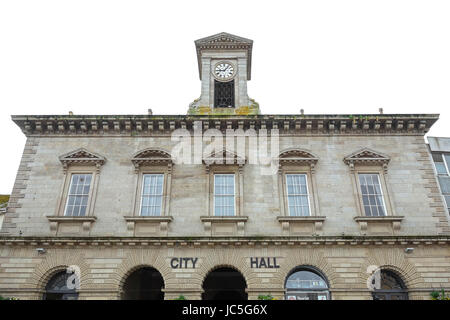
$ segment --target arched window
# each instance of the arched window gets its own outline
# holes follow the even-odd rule
[[[78,294],[75,288],[75,278],[70,276],[74,275],[65,271],[60,271],[53,276],[48,282],[45,288],[44,300],[78,300]],[[69,289],[68,286],[73,287],[73,289]],[[70,282],[72,282],[73,286],[70,285]]]
[[[320,272],[312,268],[302,267],[297,269],[292,273],[288,277],[286,281],[286,300],[327,300],[330,298],[329,291],[329,287],[327,281],[324,276],[321,275]]]
[[[404,283],[400,277],[394,272],[390,270],[382,269],[380,272],[380,283],[379,288],[375,288],[372,294],[374,300],[408,300],[408,296],[407,289]]]

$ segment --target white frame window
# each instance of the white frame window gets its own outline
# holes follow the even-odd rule
[[[286,193],[288,210],[289,216],[311,216],[311,209],[309,196],[308,183],[308,179],[307,174],[303,173],[304,174],[286,174]]]
[[[143,173],[142,176],[141,197],[140,201],[139,216],[161,216],[162,214],[163,203],[164,189],[164,173]]]
[[[88,215],[89,198],[91,193],[93,178],[93,173],[72,173],[71,176],[70,181],[64,212],[64,216],[84,216]]]
[[[365,216],[387,216],[387,211],[385,202],[379,173],[361,173],[361,171],[358,175],[358,180],[362,199],[362,203]]]
[[[214,216],[236,216],[236,202],[235,191],[236,187],[235,174],[233,173],[226,173],[221,174],[217,173],[214,176],[214,199],[213,204]],[[226,179],[217,179],[220,177]]]

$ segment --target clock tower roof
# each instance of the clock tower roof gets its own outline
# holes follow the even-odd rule
[[[200,80],[202,80],[202,66],[201,59],[202,51],[213,50],[225,51],[232,50],[245,50],[247,55],[247,80],[251,80],[251,64],[252,50],[253,40],[241,37],[225,32],[222,32],[217,34],[196,40],[195,43],[197,54],[198,64],[199,70]]]

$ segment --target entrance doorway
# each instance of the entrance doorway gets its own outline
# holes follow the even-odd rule
[[[75,289],[75,278],[70,276],[73,274],[65,271],[61,271],[52,276],[48,282],[45,288],[45,292],[43,298],[45,300],[78,300],[78,294]]]
[[[219,268],[210,272],[206,277],[203,283],[203,288],[204,292],[202,296],[202,300],[247,300],[247,294],[245,290],[247,286],[244,278],[240,272],[231,268]]]
[[[123,286],[122,300],[164,300],[164,293],[161,291],[164,287],[164,281],[162,276],[159,271],[153,268],[149,267],[144,267],[135,271],[129,275],[125,282]]]
[[[397,274],[390,270],[382,269],[380,272],[380,289],[375,289],[372,294],[374,300],[408,300],[408,295],[406,286],[402,280]]]

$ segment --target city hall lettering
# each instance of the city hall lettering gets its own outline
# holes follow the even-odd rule
[[[281,267],[277,264],[277,258],[275,257],[250,257],[250,264],[251,268],[274,268],[276,269]]]
[[[170,261],[171,268],[176,269],[178,269],[195,268],[198,260],[198,258],[181,257],[179,258],[172,258]]]

